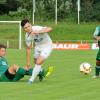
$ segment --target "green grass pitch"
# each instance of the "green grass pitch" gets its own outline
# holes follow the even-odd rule
[[[78,50],[79,51],[74,50],[60,51],[55,50],[50,57],[46,61],[44,64],[44,68],[45,67],[49,65],[53,65],[54,67],[54,71],[52,75],[46,80],[42,82],[39,82],[38,79],[31,85],[27,84],[27,81],[29,77],[26,77],[22,80],[18,82],[1,82],[0,85],[0,100],[99,100],[100,92],[100,79],[92,79],[92,77],[94,74],[95,57],[97,52],[97,50],[86,50],[82,51]],[[8,49],[7,52],[7,57],[9,65],[16,63],[20,66],[24,66],[25,64],[25,51],[24,49],[20,50]],[[85,61],[86,61],[92,64],[92,72],[88,75],[81,75],[79,71],[79,64]],[[32,58],[31,59],[32,61]]]

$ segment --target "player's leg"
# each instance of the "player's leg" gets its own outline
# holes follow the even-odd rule
[[[53,71],[53,66],[50,66],[46,69],[43,68],[41,72],[40,70],[39,76],[39,80],[42,81],[45,79],[47,79],[50,74],[51,76],[51,74]]]
[[[8,68],[5,72],[0,75],[0,82],[8,82],[12,81],[15,76],[16,75],[14,75],[10,73],[9,74]]]
[[[26,74],[26,70],[23,68],[19,67],[18,70],[17,70],[14,78],[13,81],[17,81],[23,78]]]
[[[42,66],[41,70],[41,72],[40,70],[38,77],[39,75],[39,80],[41,81],[48,77],[52,72],[53,70],[53,66],[49,66],[48,68],[43,68]],[[36,63],[36,59],[34,57],[34,63]],[[31,75],[32,75],[32,74],[31,73]]]
[[[17,81],[23,78],[25,74],[26,75],[30,75],[31,77],[33,69],[34,68],[30,68],[28,71],[21,67],[18,67],[18,68],[14,76],[15,76],[13,80],[13,81]],[[41,75],[43,78],[44,74],[42,73],[45,73],[46,69],[42,69],[44,70],[41,70],[41,74],[40,71],[38,76],[40,77]]]
[[[100,60],[96,60],[96,64],[95,71],[95,76],[99,76],[100,68]]]
[[[8,68],[5,72],[0,75],[0,81],[3,82],[9,82],[13,80],[15,76],[15,74],[10,73],[8,70]]]
[[[32,83],[35,79],[41,70],[41,65],[44,61],[44,58],[40,56],[39,56],[36,61],[35,66],[33,70],[31,78],[29,79],[29,83]]]
[[[35,79],[41,70],[41,65],[38,65],[37,62],[38,57],[39,58],[41,50],[39,49],[41,48],[35,47],[34,52],[34,65],[35,63],[32,73],[32,75],[29,80],[29,83],[32,83]]]
[[[44,80],[45,79],[51,74],[53,70],[53,66],[49,66],[46,70],[45,68],[42,73],[42,77],[40,77],[40,81]],[[49,57],[53,49],[53,47],[51,46],[47,46],[49,47],[44,48],[42,51],[40,55],[44,57],[44,59],[47,59],[48,57],[48,55]]]
[[[0,76],[0,80],[3,81],[14,81],[15,77],[16,77],[16,73],[19,73],[19,76],[21,76],[19,79],[23,77],[24,77],[25,73],[26,75],[26,70],[24,68],[20,68],[16,65],[14,64],[10,66],[5,72],[6,73],[4,73]],[[20,71],[19,72],[19,70],[20,70]],[[18,78],[17,77],[17,79],[18,79]]]
[[[18,66],[14,64],[14,65],[11,66],[8,71],[10,71],[8,72],[15,75],[15,76],[13,80],[13,81],[17,81],[23,78],[25,74],[26,75],[32,75],[33,68],[30,68],[28,71],[21,67],[18,67]]]
[[[6,77],[10,80],[12,81],[14,79],[17,69],[18,71],[18,66],[14,64],[12,65],[11,65],[5,73]]]
[[[26,76],[26,70],[25,69],[18,66],[14,64],[15,65],[10,66],[8,70],[9,73],[13,75],[14,75],[13,81],[17,81],[24,77],[25,74]]]
[[[5,72],[5,73],[2,74],[0,78],[1,81],[13,81],[13,80],[15,77],[17,70],[18,72],[19,67],[16,65],[14,64],[8,68]]]
[[[38,74],[39,78],[40,82],[41,81],[46,78],[51,74],[53,70],[53,66],[50,66],[46,69],[40,67],[39,71],[38,68],[40,66],[36,66],[37,62],[36,61],[35,67],[32,73],[32,75],[30,79],[29,83],[34,82],[31,80],[35,80],[35,79]],[[41,67],[41,65],[45,59],[44,58],[40,56],[37,60],[38,61],[39,59],[38,65],[39,63]],[[36,74],[34,74],[35,72]],[[42,61],[42,59],[43,59],[43,60]],[[37,70],[37,73],[36,72]]]
[[[35,58],[36,58],[34,70],[33,70],[31,78],[30,77],[29,81],[31,84],[35,79],[37,75],[38,75],[41,70],[41,66],[46,58],[49,56],[52,50],[52,48],[48,47],[50,48],[47,47],[42,49],[40,50],[42,51],[36,50],[36,54],[35,52],[36,56]],[[37,53],[37,51],[38,51],[38,52]]]
[[[41,66],[44,61],[45,60],[43,56],[40,56],[40,55],[42,51],[41,49],[36,47],[34,51],[34,61],[35,65],[33,70],[31,78],[29,79],[29,83],[32,83],[35,79],[37,76],[38,74],[39,78],[40,80],[42,76],[43,78],[43,72],[44,74],[45,70],[41,68]]]
[[[15,64],[11,65],[8,69],[9,73],[14,74],[15,75],[17,70],[18,70],[19,67],[16,65]]]
[[[95,76],[92,78],[98,78],[99,77],[100,67],[100,50],[99,50],[97,55],[96,60],[95,72]]]

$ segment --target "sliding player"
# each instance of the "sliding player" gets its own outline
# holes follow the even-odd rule
[[[8,82],[6,81],[12,82],[17,81],[23,78],[25,74],[26,75],[30,75],[28,76],[32,75],[32,73],[33,69],[31,68],[27,70],[25,69],[27,68],[22,68],[18,66],[15,64],[14,64],[9,67],[7,61],[6,57],[5,59],[6,51],[6,46],[5,46],[1,44],[0,45],[0,82]],[[44,69],[41,71],[40,70],[39,76],[38,74],[40,81],[44,78],[47,73],[48,70]]]

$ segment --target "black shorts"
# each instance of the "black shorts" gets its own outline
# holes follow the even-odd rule
[[[6,70],[5,75],[9,80],[13,80],[15,76],[15,75],[10,73],[7,68],[7,72]]]

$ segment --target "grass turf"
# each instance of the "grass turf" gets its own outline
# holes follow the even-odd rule
[[[94,72],[95,58],[97,51],[93,50],[89,50],[83,51],[78,50],[72,51],[73,50],[68,50],[66,51],[53,51],[52,55],[48,58],[44,64],[44,68],[45,67],[49,65],[53,65],[54,67],[54,71],[52,75],[46,80],[42,82],[39,82],[38,79],[31,85],[27,84],[27,81],[29,77],[25,77],[25,78],[18,82],[1,82],[0,85],[0,100],[99,100],[100,90],[99,88],[100,84],[100,79],[94,79],[90,78],[94,75]],[[7,56],[8,62],[10,65],[14,63],[16,63],[20,66],[24,66],[25,64],[25,51],[24,49],[20,50],[15,49],[8,49],[7,52]],[[84,75],[80,74],[79,69],[80,62],[81,63],[83,62],[86,61],[92,64],[92,72],[88,75]],[[32,58],[31,56],[31,60],[32,62]]]
[[[56,25],[53,23],[47,22],[49,23],[38,23],[40,24],[36,23],[35,25],[50,26],[53,28],[53,31],[49,33],[52,39],[55,40],[92,40],[93,33],[95,29],[95,27],[100,23],[87,23],[85,24],[83,23],[79,25],[77,24],[73,24],[71,23],[69,24],[65,22],[61,22]],[[19,38],[18,39],[19,35],[19,29],[18,24],[1,23],[0,23],[0,39],[14,40],[18,40]],[[24,41],[24,36],[25,34],[23,31],[22,38]]]

